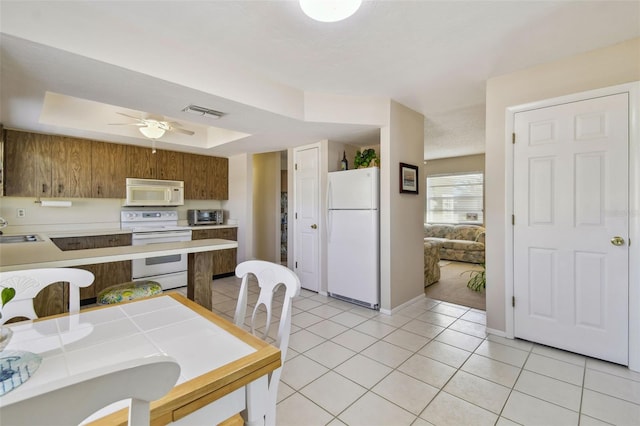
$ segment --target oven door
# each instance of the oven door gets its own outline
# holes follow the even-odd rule
[[[132,260],[132,276],[133,280],[140,279],[153,279],[153,277],[187,271],[187,254],[171,254],[173,255],[160,256],[143,259],[136,259]],[[168,231],[134,232],[132,235],[132,245],[141,245],[185,241],[191,241],[191,230],[181,230],[179,231]]]

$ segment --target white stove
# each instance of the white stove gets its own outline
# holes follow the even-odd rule
[[[130,229],[132,233],[132,245],[141,245],[174,242],[191,241],[191,228],[178,226],[178,215],[177,211],[122,210],[121,215],[121,229]],[[143,259],[132,260],[132,280],[151,280],[160,283],[164,290],[187,286],[187,254],[177,254]]]

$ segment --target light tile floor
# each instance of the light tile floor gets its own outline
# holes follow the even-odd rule
[[[280,426],[343,425],[355,426],[392,425],[607,425],[640,425],[640,374],[618,365],[520,340],[510,340],[485,333],[485,312],[425,298],[390,316],[304,290],[294,303],[290,344],[279,388],[277,422]],[[214,281],[214,311],[229,319],[233,318],[239,280],[231,277]],[[250,304],[257,300],[257,287],[250,289]]]

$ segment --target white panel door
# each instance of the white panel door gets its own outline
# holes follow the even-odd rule
[[[302,287],[314,291],[319,291],[319,220],[320,216],[319,191],[319,151],[316,147],[296,151],[294,156],[295,170],[295,210],[294,214],[295,228],[295,248],[294,269],[300,278]]]
[[[628,291],[629,287],[628,264],[629,205],[628,200],[628,94],[618,94],[517,113],[513,116],[516,141],[514,148],[514,316],[514,333],[516,337],[622,364],[628,365]],[[617,236],[623,240],[611,240]]]

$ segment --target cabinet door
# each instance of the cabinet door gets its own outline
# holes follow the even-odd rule
[[[237,264],[236,258],[237,256],[237,249],[232,249],[218,250],[213,252],[213,275],[229,274],[234,272]]]
[[[5,196],[20,196],[27,197],[42,196],[47,197],[51,196],[51,173],[50,140],[48,136],[44,135],[8,130],[6,134],[5,147]]]
[[[67,197],[84,198],[91,197],[91,141],[74,138],[55,136],[51,136],[51,178],[52,184],[51,197]]]
[[[52,284],[41,290],[33,299],[34,310],[39,318],[68,312],[69,299],[68,283],[58,282],[59,283]]]
[[[208,175],[208,158],[211,157],[193,154],[184,154],[184,173],[185,195],[185,199],[194,200],[202,200],[209,199],[207,175]]]
[[[127,146],[127,177],[134,178],[154,179],[157,178],[157,155],[153,153],[150,148],[135,146]]]
[[[114,285],[131,281],[132,277],[131,272],[131,261],[120,261],[107,263],[77,266],[77,268],[87,270],[93,273],[95,277],[93,285],[80,289],[80,296],[81,300],[93,298],[97,296],[104,288]]]
[[[157,150],[156,157],[157,155],[157,178],[165,180],[183,180],[184,173],[183,172],[184,168],[183,161],[184,154],[180,152],[160,150]]]
[[[228,158],[213,157],[209,157],[209,173],[207,174],[209,193],[208,199],[223,200],[228,200]]]
[[[92,169],[92,197],[97,198],[125,198],[126,191],[125,186],[126,174],[127,170],[126,163],[126,146],[122,145],[99,142],[92,142],[92,155],[91,159]]]

